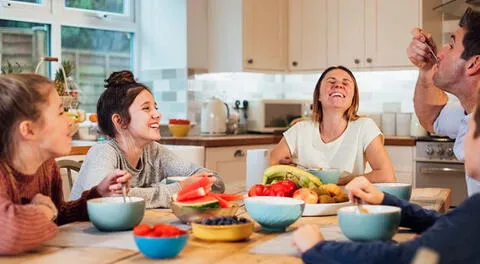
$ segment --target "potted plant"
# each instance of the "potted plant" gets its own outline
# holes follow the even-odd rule
[[[15,64],[10,63],[7,59],[6,64],[5,64],[1,66],[1,73],[4,74],[13,74],[20,73],[23,71],[23,67],[17,62],[13,63]]]

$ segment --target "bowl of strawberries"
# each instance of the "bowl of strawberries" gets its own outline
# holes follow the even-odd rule
[[[190,121],[185,119],[169,119],[169,123],[168,127],[173,137],[184,137],[188,134],[190,127]]]
[[[137,225],[133,230],[135,242],[141,253],[150,258],[155,259],[172,258],[178,255],[185,246],[189,237],[188,232],[173,225],[165,224],[157,224],[152,227],[152,226],[145,224]]]

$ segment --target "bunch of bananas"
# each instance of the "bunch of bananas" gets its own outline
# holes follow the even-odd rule
[[[304,188],[302,187],[309,188],[317,188],[323,184],[319,178],[312,174],[302,169],[295,167],[287,165],[274,165],[267,168],[264,172],[263,180],[263,184],[266,185],[274,183],[278,181],[284,180],[286,179],[294,181],[299,187]]]

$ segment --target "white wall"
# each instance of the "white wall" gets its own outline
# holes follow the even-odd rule
[[[187,62],[187,15],[186,0],[141,0],[139,7],[140,10],[139,15],[139,31],[138,31],[140,60],[139,62],[140,72],[144,70],[159,69],[173,69],[186,68]]]

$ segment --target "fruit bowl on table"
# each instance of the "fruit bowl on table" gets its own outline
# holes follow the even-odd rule
[[[207,218],[201,221],[192,222],[192,232],[194,236],[200,239],[210,241],[223,241],[227,242],[234,241],[239,241],[247,239],[253,232],[253,228],[254,226],[253,222],[248,220],[244,218],[238,218],[235,216],[231,217],[227,217],[219,217]]]
[[[241,206],[233,202],[231,207],[221,208],[218,203],[211,202],[211,204],[208,204],[209,202],[193,204],[188,204],[184,202],[176,202],[176,196],[173,196],[170,202],[170,207],[174,215],[180,220],[185,223],[189,223],[197,221],[201,221],[207,218],[219,216],[234,216],[237,212],[240,207]]]

